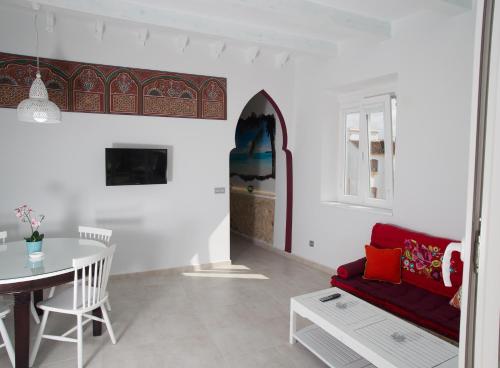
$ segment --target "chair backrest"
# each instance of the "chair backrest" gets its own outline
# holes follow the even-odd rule
[[[0,241],[3,243],[5,243],[5,241],[7,237],[7,231],[0,231]]]
[[[109,247],[103,249],[100,253],[88,257],[73,259],[74,277],[73,309],[90,309],[103,301],[106,295],[106,291],[113,257],[116,247],[115,243]],[[81,278],[79,282],[79,275]]]
[[[79,230],[80,238],[84,238],[89,239],[98,240],[108,245],[111,237],[112,235],[112,230],[85,226],[79,226]]]

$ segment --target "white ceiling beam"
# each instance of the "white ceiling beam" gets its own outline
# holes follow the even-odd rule
[[[250,20],[255,28],[272,26],[286,32],[297,33],[314,38],[323,38],[339,40],[348,37],[368,35],[372,38],[386,39],[390,36],[391,26],[389,22],[366,14],[361,14],[341,8],[337,9],[333,4],[328,6],[304,0],[216,0],[212,1],[200,0],[141,0],[141,3],[154,3],[155,7],[167,9],[175,9],[182,12],[201,14],[215,18],[227,18],[235,21],[246,22]]]
[[[335,8],[335,7],[328,3],[329,0],[226,0],[226,2],[238,4],[257,9],[275,13],[278,17],[291,17],[300,21],[300,19],[314,22],[322,26],[326,27],[330,26],[339,27],[364,33],[381,38],[389,38],[391,35],[391,26],[390,22]],[[468,1],[466,0],[448,0],[451,1]]]
[[[466,10],[471,9],[472,9],[472,0],[437,0],[435,1],[440,1],[446,4],[450,4],[457,7],[460,7]]]
[[[417,3],[420,10],[428,10],[437,12],[449,15],[459,14],[472,8],[472,0],[394,0],[393,2],[401,3],[401,2],[405,3],[409,6],[416,5],[412,3]],[[303,0],[305,1],[319,5],[320,5],[327,9],[330,8],[335,8],[338,1],[326,0]],[[391,1],[384,1],[386,2],[381,2],[381,6],[391,6]]]
[[[444,16],[455,16],[463,13],[472,9],[472,0],[420,0],[420,3],[419,3],[424,10],[428,10],[433,12],[436,14],[440,14]],[[418,13],[413,15],[418,16]]]
[[[88,14],[94,16],[101,16],[144,24],[209,35],[216,37],[266,45],[316,54],[334,56],[337,52],[337,44],[332,40],[306,36],[299,32],[295,33],[287,32],[277,28],[257,26],[251,24],[239,22],[225,18],[210,17],[203,15],[179,11],[174,8],[154,7],[127,0],[41,0],[40,3],[46,6]]]

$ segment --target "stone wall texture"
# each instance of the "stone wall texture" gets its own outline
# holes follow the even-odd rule
[[[270,245],[274,244],[273,243],[274,213],[275,201],[273,197],[262,196],[243,192],[231,191],[230,205],[231,215],[231,229],[237,232]]]

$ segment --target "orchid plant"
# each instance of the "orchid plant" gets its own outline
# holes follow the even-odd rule
[[[28,242],[35,242],[42,241],[44,237],[44,234],[40,234],[38,230],[41,224],[45,217],[44,215],[35,215],[34,211],[26,205],[22,205],[14,210],[17,218],[24,223],[28,223],[31,229],[31,236],[24,239]]]

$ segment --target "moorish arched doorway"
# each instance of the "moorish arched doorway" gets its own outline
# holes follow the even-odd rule
[[[248,101],[240,116],[235,133],[235,146],[230,155],[231,193],[231,230],[291,253],[292,243],[293,176],[292,155],[288,147],[288,137],[286,124],[283,115],[276,103],[265,90],[261,90]]]

